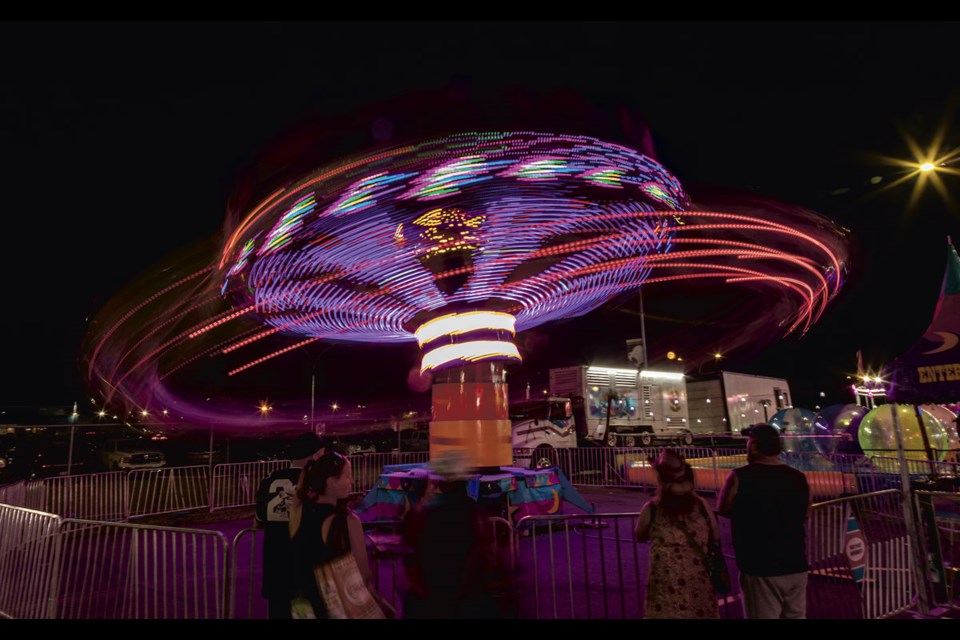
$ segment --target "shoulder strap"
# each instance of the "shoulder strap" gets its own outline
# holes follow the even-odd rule
[[[677,519],[676,522],[678,528],[685,536],[691,548],[698,552],[698,553],[702,559],[706,559],[706,553],[686,527],[685,523],[681,519]]]
[[[326,544],[334,553],[339,554],[349,552],[351,548],[347,519],[349,513],[344,509],[337,509],[332,516],[332,520],[327,535]]]

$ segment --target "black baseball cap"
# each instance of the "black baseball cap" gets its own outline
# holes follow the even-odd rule
[[[779,437],[780,431],[776,426],[768,423],[755,423],[747,427],[741,429],[741,435],[749,437],[761,438],[768,437]]]
[[[327,438],[323,438],[312,432],[305,432],[296,437],[289,446],[289,456],[293,459],[298,459],[310,457],[318,451],[327,447],[328,443]]]

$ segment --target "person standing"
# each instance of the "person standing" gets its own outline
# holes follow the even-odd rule
[[[745,618],[749,619],[806,618],[806,589],[808,573],[805,544],[805,522],[809,509],[811,494],[806,475],[780,461],[781,444],[778,430],[770,424],[757,423],[741,431],[747,437],[747,465],[733,470],[728,476],[718,499],[718,514],[731,519],[735,556],[739,568]]]
[[[636,541],[651,542],[644,617],[649,619],[670,618],[714,619],[719,617],[718,600],[703,558],[709,542],[719,544],[719,528],[711,510],[703,498],[695,493],[693,469],[674,449],[664,449],[658,460],[649,460],[657,475],[657,488],[655,497],[644,505],[640,513],[634,533]]]
[[[361,583],[371,595],[373,602],[370,606],[375,614],[363,617],[383,617],[381,599],[372,585],[364,533],[360,519],[346,504],[353,487],[351,465],[347,457],[330,450],[304,466],[290,511],[288,533],[292,548],[292,584],[300,615],[309,618],[337,617],[336,613],[349,615],[350,603],[344,598],[344,611],[332,612],[327,610],[318,587],[315,568],[344,555],[353,554],[358,574],[343,576],[348,597],[359,598],[357,587]]]
[[[300,434],[293,442],[290,449],[291,467],[272,472],[259,484],[255,504],[255,528],[264,530],[262,565],[262,597],[268,600],[268,618],[273,619],[289,619],[291,615],[290,603],[293,596],[294,580],[290,572],[293,565],[292,550],[288,529],[289,516],[301,471],[308,461],[317,459],[325,453],[325,442],[313,432]]]
[[[468,480],[477,477],[466,465],[464,458],[456,451],[449,451],[431,461],[430,466],[439,479],[439,494],[430,503],[419,503],[404,521],[403,540],[411,552],[405,563],[409,587],[404,601],[403,614],[406,619],[475,619],[504,617],[494,594],[496,585],[502,580],[493,549],[489,523],[483,516],[476,502],[468,493]]]

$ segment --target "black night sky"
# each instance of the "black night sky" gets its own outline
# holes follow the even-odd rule
[[[570,90],[600,110],[623,104],[644,118],[660,161],[685,184],[727,187],[799,204],[849,228],[853,238],[852,269],[847,285],[810,332],[785,338],[748,353],[729,353],[724,369],[788,378],[798,406],[848,401],[857,348],[874,370],[918,340],[932,317],[945,264],[947,234],[960,242],[957,162],[941,175],[942,193],[931,184],[911,203],[914,180],[883,190],[906,172],[877,158],[912,159],[909,139],[925,152],[940,134],[940,157],[960,147],[960,76],[955,69],[958,23],[570,22],[546,23],[6,23],[0,26],[0,151],[3,191],[3,360],[0,408],[89,403],[79,357],[88,320],[129,280],[166,256],[222,230],[229,198],[239,180],[275,142],[306,123],[412,93],[450,87],[482,100],[511,85],[530,91]],[[414,346],[375,350],[337,345],[289,355],[289,395],[309,397],[310,370],[318,371],[318,402],[419,402],[427,399],[406,389],[406,373],[419,357]],[[639,337],[635,297],[590,316],[534,331],[525,373],[535,377],[548,367],[621,356],[624,338]],[[666,285],[644,292],[651,356],[673,349],[684,355],[684,334],[712,330],[702,308]],[[731,301],[709,300],[711,310]]]

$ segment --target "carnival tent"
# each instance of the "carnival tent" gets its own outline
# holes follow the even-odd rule
[[[918,342],[903,354],[885,367],[883,377],[891,383],[886,396],[893,402],[906,404],[947,403],[960,399],[960,257],[948,237],[947,264],[938,301],[931,324]]]

